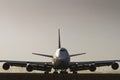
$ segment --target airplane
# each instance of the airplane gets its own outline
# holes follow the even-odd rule
[[[68,69],[71,73],[72,71],[72,74],[77,74],[79,70],[80,71],[85,70],[90,70],[92,72],[96,71],[97,66],[98,67],[107,66],[112,66],[110,67],[114,70],[116,70],[120,67],[119,66],[118,62],[120,62],[120,60],[106,60],[96,61],[92,61],[76,62],[71,62],[70,59],[72,57],[80,55],[87,54],[85,53],[71,54],[71,56],[68,52],[66,48],[61,47],[60,33],[60,29],[58,29],[58,48],[55,53],[54,55],[41,54],[37,53],[31,53],[35,55],[47,57],[52,59],[52,61],[50,62],[42,62],[26,61],[22,61],[6,60],[0,60],[0,62],[3,62],[4,64],[2,66],[3,69],[6,70],[10,69],[11,66],[21,67],[25,67],[28,72],[30,72],[34,70],[44,71],[44,74],[49,74],[52,70],[53,68],[54,72],[53,70],[53,74],[68,74]]]

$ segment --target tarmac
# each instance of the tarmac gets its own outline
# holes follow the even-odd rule
[[[120,80],[120,74],[47,74],[33,73],[0,73],[0,80]]]

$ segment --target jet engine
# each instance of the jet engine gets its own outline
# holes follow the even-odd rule
[[[95,65],[91,65],[89,68],[90,71],[93,72],[96,70],[96,66]]]
[[[3,65],[3,69],[6,70],[8,70],[10,67],[9,63],[4,63]]]
[[[26,70],[29,72],[33,71],[34,70],[38,70],[47,71],[51,71],[52,66],[46,65],[48,64],[43,65],[39,65],[29,64],[26,66]]]
[[[113,63],[111,66],[113,70],[117,70],[119,68],[119,64],[117,63]]]
[[[26,68],[27,71],[29,72],[33,71],[33,66],[31,65],[27,65]]]

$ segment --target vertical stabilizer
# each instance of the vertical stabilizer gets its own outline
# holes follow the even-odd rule
[[[58,29],[58,48],[61,48],[61,44],[60,35],[60,29]]]

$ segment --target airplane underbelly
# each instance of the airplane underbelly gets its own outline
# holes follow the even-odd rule
[[[57,69],[67,69],[69,65],[69,62],[64,60],[59,60],[54,63],[54,67],[52,68]]]

